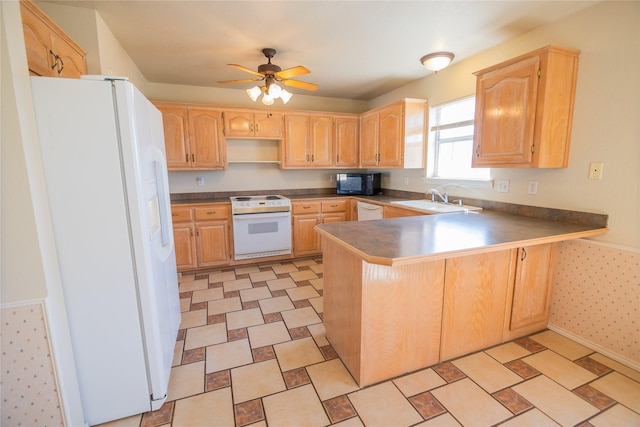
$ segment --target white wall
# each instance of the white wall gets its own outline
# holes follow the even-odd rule
[[[372,101],[372,108],[405,97],[427,98],[432,106],[473,94],[475,90],[475,78],[473,72],[546,45],[553,44],[580,50],[579,67],[569,166],[565,169],[492,169],[492,179],[510,179],[510,193],[498,193],[493,189],[450,187],[449,192],[455,195],[521,204],[609,214],[610,232],[594,239],[639,248],[640,241],[640,89],[640,2],[605,1],[552,24],[539,28],[466,60],[454,63],[447,69],[389,93]],[[434,185],[423,183],[424,170],[411,171],[390,171],[390,188],[423,192]],[[604,175],[601,181],[587,179],[589,162],[604,162]],[[539,181],[538,195],[527,195],[528,181]],[[409,177],[409,185],[404,185],[404,177]]]

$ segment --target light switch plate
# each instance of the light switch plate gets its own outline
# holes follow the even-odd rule
[[[533,195],[537,194],[538,184],[538,182],[536,181],[529,181],[528,184],[528,193],[529,195]]]
[[[505,193],[509,192],[509,180],[497,180],[496,187],[496,191],[498,192]]]

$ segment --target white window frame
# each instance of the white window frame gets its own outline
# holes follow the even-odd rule
[[[438,124],[437,119],[438,110],[445,106],[465,101],[471,98],[474,99],[474,95],[468,96],[436,105],[430,108],[430,118],[429,123],[433,123],[429,130],[429,141],[427,153],[427,174],[423,182],[441,185],[450,184],[458,184],[470,187],[476,187],[489,188],[493,185],[489,169],[485,177],[459,177],[439,176],[437,172],[437,167],[438,151],[440,143],[449,143],[458,140],[466,140],[468,137],[452,138],[443,140],[439,140],[439,131],[465,126],[473,125],[474,118],[458,122],[443,124]]]

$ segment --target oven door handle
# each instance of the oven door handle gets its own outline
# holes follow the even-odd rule
[[[264,219],[286,217],[290,217],[291,215],[290,210],[285,212],[260,213],[238,214],[233,214],[233,221],[242,220],[260,220]]]

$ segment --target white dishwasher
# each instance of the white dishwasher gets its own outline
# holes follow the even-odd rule
[[[357,204],[358,208],[358,221],[379,219],[383,219],[383,208],[382,206],[359,201]]]

